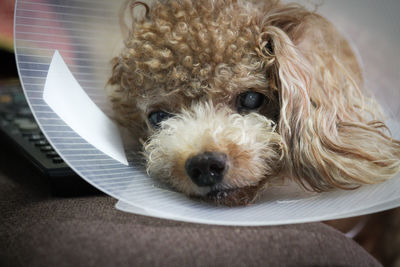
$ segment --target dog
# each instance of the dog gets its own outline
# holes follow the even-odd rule
[[[143,6],[145,14],[139,18],[132,15],[132,25],[121,24],[124,35],[124,47],[119,55],[112,60],[112,68],[110,97],[117,121],[130,131],[132,140],[143,140],[138,143],[146,160],[147,172],[188,196],[211,200],[218,204],[232,206],[253,203],[264,189],[287,180],[293,180],[307,190],[321,192],[335,189],[354,189],[364,184],[376,184],[393,177],[400,169],[400,141],[392,139],[384,122],[381,108],[363,86],[362,70],[350,45],[331,23],[315,12],[293,3],[285,4],[277,0],[160,0],[150,4],[128,1],[123,10],[134,10]]]

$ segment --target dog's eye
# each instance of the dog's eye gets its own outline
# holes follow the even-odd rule
[[[155,128],[156,128],[160,127],[160,123],[165,120],[173,116],[172,114],[162,111],[156,111],[149,114],[148,119],[151,125]]]
[[[239,95],[237,101],[237,107],[239,111],[244,109],[245,110],[253,110],[257,109],[262,106],[263,102],[264,104],[265,97],[263,94],[256,92],[252,91],[248,91]]]

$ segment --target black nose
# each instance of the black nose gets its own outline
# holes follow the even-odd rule
[[[226,163],[227,157],[224,153],[210,152],[204,152],[204,153],[196,155],[192,157],[187,160],[185,165],[186,171],[189,176],[196,185],[201,186],[212,186],[222,181],[224,174],[226,173],[227,167]]]

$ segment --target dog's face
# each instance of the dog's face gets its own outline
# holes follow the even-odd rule
[[[399,167],[395,159],[377,163],[374,158],[379,157],[377,148],[364,153],[361,149],[367,149],[365,141],[378,138],[380,125],[364,126],[366,113],[375,113],[372,109],[362,110],[362,99],[357,98],[361,77],[356,60],[347,44],[324,19],[296,5],[284,5],[276,1],[211,1],[169,0],[154,4],[150,9],[146,4],[146,18],[135,21],[125,41],[126,47],[114,62],[113,74],[109,83],[117,85],[111,96],[119,123],[130,129],[134,138],[147,140],[143,145],[149,174],[162,179],[189,196],[207,197],[228,205],[246,204],[253,201],[258,192],[267,185],[285,177],[295,178],[302,184],[318,191],[325,190],[333,186],[345,188],[382,179],[382,175],[372,178],[378,172],[369,171],[362,173],[362,166],[350,167],[355,163],[344,156],[358,159],[366,168],[385,167],[385,175]],[[398,147],[391,149],[392,142],[384,135],[378,141],[393,155],[399,152]],[[352,132],[358,132],[359,139],[349,140]],[[131,6],[142,5],[138,1]]]

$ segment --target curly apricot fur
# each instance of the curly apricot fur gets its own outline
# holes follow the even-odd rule
[[[134,18],[120,56],[113,59],[113,72],[109,83],[114,86],[110,96],[119,122],[131,130],[133,138],[143,137],[149,172],[167,181],[177,189],[189,195],[204,195],[215,189],[227,189],[226,193],[233,192],[226,200],[226,204],[245,204],[253,200],[255,194],[278,179],[293,178],[306,188],[315,191],[325,191],[334,188],[352,189],[361,185],[382,182],[394,176],[400,170],[400,142],[391,138],[387,132],[379,106],[363,87],[361,70],[350,46],[338,31],[324,18],[296,4],[284,4],[277,0],[250,1],[238,0],[163,0],[146,7],[146,17],[139,19]],[[228,154],[229,164],[236,164],[225,180],[214,188],[199,188],[191,182],[182,166],[188,156],[210,149],[220,150]],[[247,90],[263,93],[268,99],[257,115],[237,114],[235,98]],[[162,123],[159,130],[152,129],[147,122],[148,113],[155,110],[163,110],[176,115]],[[218,198],[218,203],[224,203],[223,199]]]

